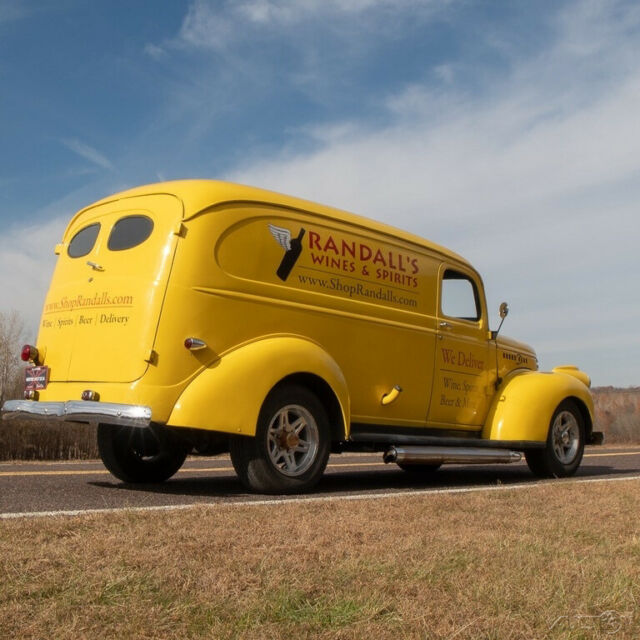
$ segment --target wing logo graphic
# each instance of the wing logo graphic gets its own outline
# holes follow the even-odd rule
[[[291,233],[288,229],[280,227],[270,224],[267,225],[271,233],[280,246],[286,251],[291,250]]]
[[[291,230],[268,223],[268,229],[276,241],[285,251],[283,258],[276,272],[277,276],[283,281],[287,280],[302,251],[302,239],[305,233],[305,229],[301,228],[297,237],[293,238]]]

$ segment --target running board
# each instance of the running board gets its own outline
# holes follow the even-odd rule
[[[475,449],[479,448],[523,450],[542,448],[546,446],[545,442],[530,441],[498,440],[485,440],[474,434],[470,437],[454,437],[437,435],[411,434],[395,431],[391,429],[383,431],[356,431],[351,433],[348,442],[356,444],[370,444],[380,447],[381,451],[389,447],[396,446],[408,449],[418,447],[471,448]]]
[[[396,463],[404,465],[419,464],[439,464],[448,463],[471,464],[507,463],[517,462],[522,459],[522,453],[503,449],[450,447],[410,446],[400,447],[392,446],[382,455],[385,463]]]

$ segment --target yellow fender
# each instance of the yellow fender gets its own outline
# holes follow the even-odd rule
[[[517,370],[504,380],[493,402],[483,429],[482,437],[490,440],[529,442],[546,442],[552,416],[559,404],[564,400],[570,398],[576,401],[582,412],[585,422],[585,436],[588,442],[592,429],[594,410],[592,398],[587,385],[590,381],[584,373],[573,367],[558,367],[549,373],[523,370]]]
[[[167,422],[168,426],[196,428],[251,436],[255,435],[259,412],[265,399],[274,386],[287,377],[296,374],[310,374],[322,380],[330,388],[338,402],[344,426],[349,424],[349,398],[346,381],[340,368],[331,356],[317,343],[295,336],[272,336],[245,344],[229,352],[210,365],[192,381],[180,396]]]

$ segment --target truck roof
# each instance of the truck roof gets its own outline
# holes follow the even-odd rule
[[[309,212],[324,218],[348,223],[366,230],[372,230],[424,248],[472,268],[471,264],[463,257],[436,243],[386,224],[361,216],[321,204],[259,188],[229,182],[214,180],[195,179],[170,181],[143,185],[111,195],[89,206],[77,213],[68,225],[67,230],[79,215],[88,210],[103,204],[125,198],[155,194],[169,194],[180,198],[184,204],[184,219],[186,220],[207,209],[220,204],[235,202],[248,202],[278,205],[292,209]]]

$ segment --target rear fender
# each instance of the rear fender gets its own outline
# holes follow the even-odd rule
[[[506,441],[546,442],[549,427],[553,414],[560,403],[566,399],[574,400],[582,412],[588,441],[593,427],[593,401],[588,388],[574,372],[567,373],[559,369],[550,373],[524,370],[514,371],[501,385],[492,404],[481,436],[486,439]]]
[[[197,428],[250,436],[255,436],[258,415],[265,399],[271,390],[283,379],[300,374],[306,374],[300,378],[314,376],[324,381],[336,397],[342,415],[343,425],[349,425],[349,400],[346,381],[337,363],[321,346],[309,340],[293,336],[278,336],[261,339],[244,345],[224,355],[205,369],[181,394],[167,422],[169,426]]]

